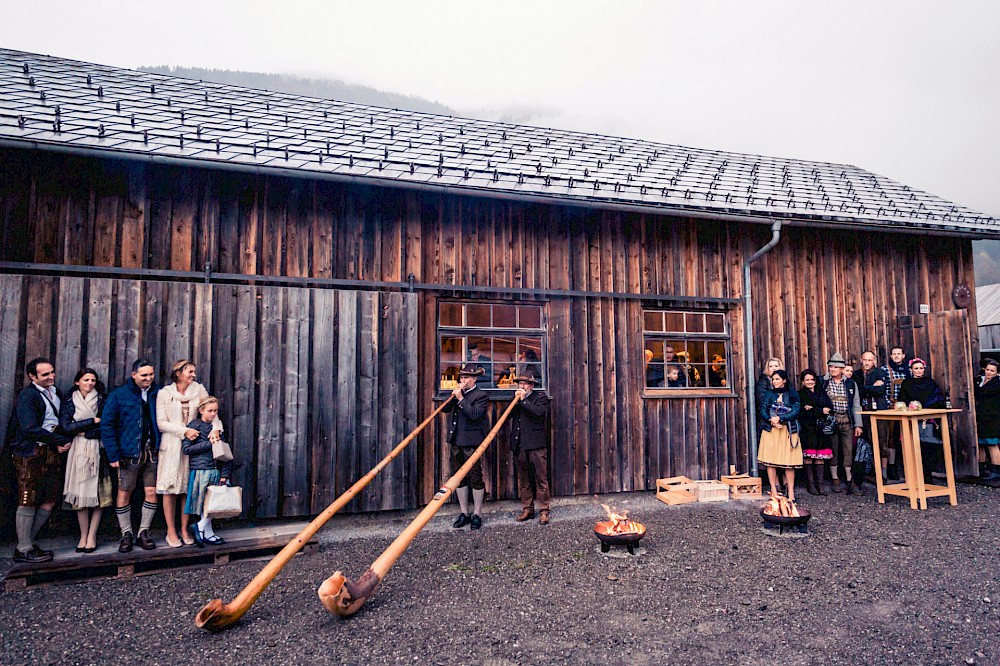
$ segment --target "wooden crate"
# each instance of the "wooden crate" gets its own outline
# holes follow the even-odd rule
[[[735,470],[735,466],[730,466],[730,474],[722,477],[721,482],[729,487],[730,491],[730,498],[734,500],[758,500],[763,499],[762,490],[762,483],[760,478],[751,477],[745,473],[737,474]]]
[[[700,480],[694,482],[698,502],[725,502],[729,500],[729,486],[714,480]]]
[[[698,500],[694,482],[689,478],[681,476],[659,479],[656,480],[656,498],[669,505],[675,505],[693,502]]]

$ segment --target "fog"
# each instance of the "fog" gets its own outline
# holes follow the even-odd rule
[[[473,117],[499,118],[701,147],[854,164],[1000,218],[1000,125],[994,118],[1000,95],[1000,2],[910,2],[842,2],[822,4],[794,2],[514,2],[492,3],[432,2],[173,2],[169,3],[57,2],[8,4],[0,31],[2,46],[126,67],[161,64],[250,70],[340,79],[437,100]]]

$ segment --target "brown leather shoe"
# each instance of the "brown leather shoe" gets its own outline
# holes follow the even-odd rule
[[[540,516],[539,523],[542,525],[549,525],[549,510],[544,510],[540,512]]]
[[[835,478],[832,483],[831,488],[832,492],[837,493],[843,493],[844,489],[840,480]]]
[[[145,550],[151,550],[156,548],[155,543],[149,534],[148,530],[139,531],[136,541],[141,548]]]
[[[519,522],[523,522],[532,519],[535,515],[534,509],[526,508],[514,519]]]

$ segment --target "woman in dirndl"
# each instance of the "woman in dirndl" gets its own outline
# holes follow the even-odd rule
[[[63,400],[59,415],[62,432],[73,437],[68,454],[64,487],[65,508],[76,511],[80,532],[76,552],[90,553],[96,550],[96,541],[103,508],[111,506],[113,500],[109,466],[101,443],[100,419],[105,399],[104,387],[95,370],[86,367],[77,373],[74,379],[75,388],[69,400]]]
[[[801,447],[804,460],[807,491],[815,495],[828,495],[824,485],[825,467],[828,461],[833,459],[833,454],[830,436],[823,433],[823,422],[827,420],[833,409],[833,404],[824,390],[817,390],[817,371],[808,368],[799,375],[801,384],[799,395],[801,408],[799,418]]]
[[[196,543],[189,532],[189,515],[183,511],[184,500],[187,490],[189,466],[188,457],[183,450],[183,442],[198,438],[198,431],[188,426],[189,422],[197,416],[196,411],[200,401],[209,396],[205,387],[197,381],[196,365],[191,360],[183,359],[173,364],[170,375],[172,383],[162,388],[157,395],[157,423],[161,436],[157,474],[156,492],[163,497],[163,506],[166,523],[166,541],[169,546],[175,548]],[[221,437],[222,422],[215,422],[211,435],[212,442]],[[180,530],[178,534],[176,520],[179,505],[181,509]]]
[[[786,370],[775,370],[771,375],[771,388],[765,390],[758,410],[758,414],[762,429],[757,457],[759,463],[767,467],[768,477],[772,493],[778,489],[778,470],[784,470],[784,479],[789,500],[795,501],[794,490],[795,470],[803,466],[803,455],[798,433],[798,418],[800,411],[800,400],[797,392],[789,386],[788,377]]]
[[[989,485],[1000,484],[1000,362],[993,359],[987,359],[981,376],[974,386],[978,435],[978,443],[981,452],[988,452],[988,459],[980,464],[981,470],[980,481]]]

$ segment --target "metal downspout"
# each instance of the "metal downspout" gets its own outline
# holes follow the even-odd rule
[[[750,272],[751,264],[772,249],[779,241],[782,222],[778,220],[772,223],[772,237],[770,241],[750,256],[744,264],[743,277],[744,311],[745,368],[748,418],[747,425],[748,447],[751,476],[758,476],[758,469],[756,445],[756,418],[754,340],[752,324],[752,302]]]

